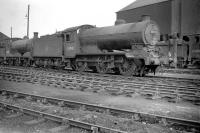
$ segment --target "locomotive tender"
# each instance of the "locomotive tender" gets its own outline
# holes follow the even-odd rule
[[[33,66],[42,67],[70,67],[74,70],[81,72],[90,69],[99,73],[106,73],[111,71],[124,75],[138,75],[142,76],[149,72],[155,72],[155,69],[160,65],[159,52],[156,45],[160,38],[160,33],[159,28],[155,22],[151,20],[144,20],[144,21],[133,23],[119,24],[119,25],[97,28],[91,25],[83,25],[66,29],[63,31],[50,35],[42,36],[39,38],[34,34],[34,38],[15,41],[11,43],[9,48],[7,47],[3,51],[1,47],[0,54],[6,64],[13,65]]]

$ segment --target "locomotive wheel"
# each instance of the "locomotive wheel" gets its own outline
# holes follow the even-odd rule
[[[90,65],[89,69],[91,69],[94,73],[98,73],[97,72],[96,66],[92,66],[92,68]]]
[[[141,69],[139,75],[141,77],[145,76],[145,67],[141,67]]]
[[[108,72],[108,67],[107,63],[106,63],[104,58],[102,57],[100,57],[98,63],[96,65],[96,69],[98,73],[102,73],[103,74]]]
[[[15,66],[20,66],[20,61],[18,60],[14,61],[13,61]]]
[[[115,74],[120,75],[120,72],[118,67],[116,67],[111,70],[113,70]]]
[[[96,67],[96,69],[98,73],[103,73],[101,74],[106,73],[108,72],[107,65],[104,63],[99,63],[101,64],[98,63]]]
[[[80,72],[81,72],[85,71],[87,67],[87,63],[85,62],[79,61],[77,62],[76,63],[76,70]]]
[[[134,74],[135,72],[136,65],[135,64],[133,61],[126,59],[123,60],[125,61],[121,64],[120,64],[118,68],[119,68],[120,75],[121,74],[125,76],[130,76]]]
[[[76,68],[75,61],[71,61],[71,64],[70,65],[73,71],[74,70],[75,72]]]

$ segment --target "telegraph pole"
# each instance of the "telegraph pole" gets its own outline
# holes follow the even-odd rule
[[[12,25],[11,27],[11,40],[12,38]]]
[[[29,15],[30,5],[28,5],[28,9],[27,20],[27,36],[29,39]]]
[[[176,69],[177,65],[177,51],[178,43],[178,39],[180,39],[181,33],[181,0],[172,0],[172,9],[171,16],[172,14],[171,26],[172,24],[171,29],[171,35],[173,36],[173,40],[174,54],[174,66]],[[179,37],[177,36],[179,33]]]

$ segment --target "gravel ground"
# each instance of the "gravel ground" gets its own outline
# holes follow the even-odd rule
[[[35,85],[28,83],[19,83],[7,81],[0,80],[0,88],[35,94],[49,96],[82,102],[85,102],[94,104],[103,105],[125,109],[154,113],[163,115],[174,116],[189,119],[200,120],[200,107],[191,104],[185,103],[170,103],[158,100],[148,100],[144,99],[139,96],[127,97],[113,96],[109,96],[101,94],[86,92],[70,90],[39,85]],[[88,122],[94,122],[97,124],[102,123],[109,126],[118,126],[116,127],[123,130],[126,129],[140,133],[145,132],[151,133],[174,132],[174,131],[168,128],[160,126],[156,124],[151,124],[151,125],[144,123],[139,125],[133,121],[122,119],[116,122],[115,118],[105,115],[101,116],[97,113],[93,113],[77,111],[71,111],[74,119],[80,120]],[[50,111],[55,110],[51,113],[57,113],[65,116],[69,116],[70,112],[66,112],[61,109],[58,109],[52,106]],[[46,109],[41,109],[44,110]],[[1,127],[0,130],[1,132]]]
[[[0,111],[0,133],[51,133],[48,129],[59,126],[58,124],[48,120],[42,123],[33,125],[28,125],[24,124],[25,121],[29,121],[34,119],[32,118],[34,117],[26,115],[22,115],[18,117],[10,118],[8,118],[4,117],[13,113],[13,112],[4,111]],[[64,130],[55,132],[54,133],[87,133],[86,131],[81,130],[77,128],[69,128]]]
[[[38,85],[27,83],[19,83],[7,81],[0,80],[0,88],[18,91],[28,93],[47,96],[51,96],[53,97],[76,101],[89,103],[108,106],[137,111],[152,113],[169,116],[195,120],[200,121],[200,106],[196,106],[190,103],[186,103],[182,102],[178,103],[170,103],[163,100],[148,100],[136,95],[131,97],[115,96],[110,96],[102,94],[80,91],[71,90],[65,89],[46,86]]]
[[[49,113],[66,117],[72,119],[81,121],[93,124],[95,124],[103,126],[110,128],[113,128],[118,129],[123,131],[132,132],[139,132],[137,131],[152,133],[163,133],[176,132],[172,128],[166,127],[156,124],[148,124],[144,122],[137,122],[133,120],[125,118],[118,118],[110,115],[94,112],[79,110],[74,110],[67,108],[62,108],[57,106],[49,105],[45,105],[41,103],[35,102],[26,101],[22,99],[7,99],[3,96],[1,96],[0,99],[1,101],[8,102],[8,103],[24,107]]]

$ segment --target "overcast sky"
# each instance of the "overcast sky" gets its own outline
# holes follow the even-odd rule
[[[13,26],[13,37],[23,37],[26,33],[26,29],[27,21],[26,17],[27,11],[27,5],[30,4],[30,29],[29,36],[32,37],[35,31],[39,32],[39,35],[51,34],[57,32],[55,31],[63,30],[66,28],[80,25],[84,24],[88,24],[95,25],[99,27],[113,25],[116,19],[116,12],[136,0],[0,0],[0,31],[9,36],[10,36],[10,27]]]

